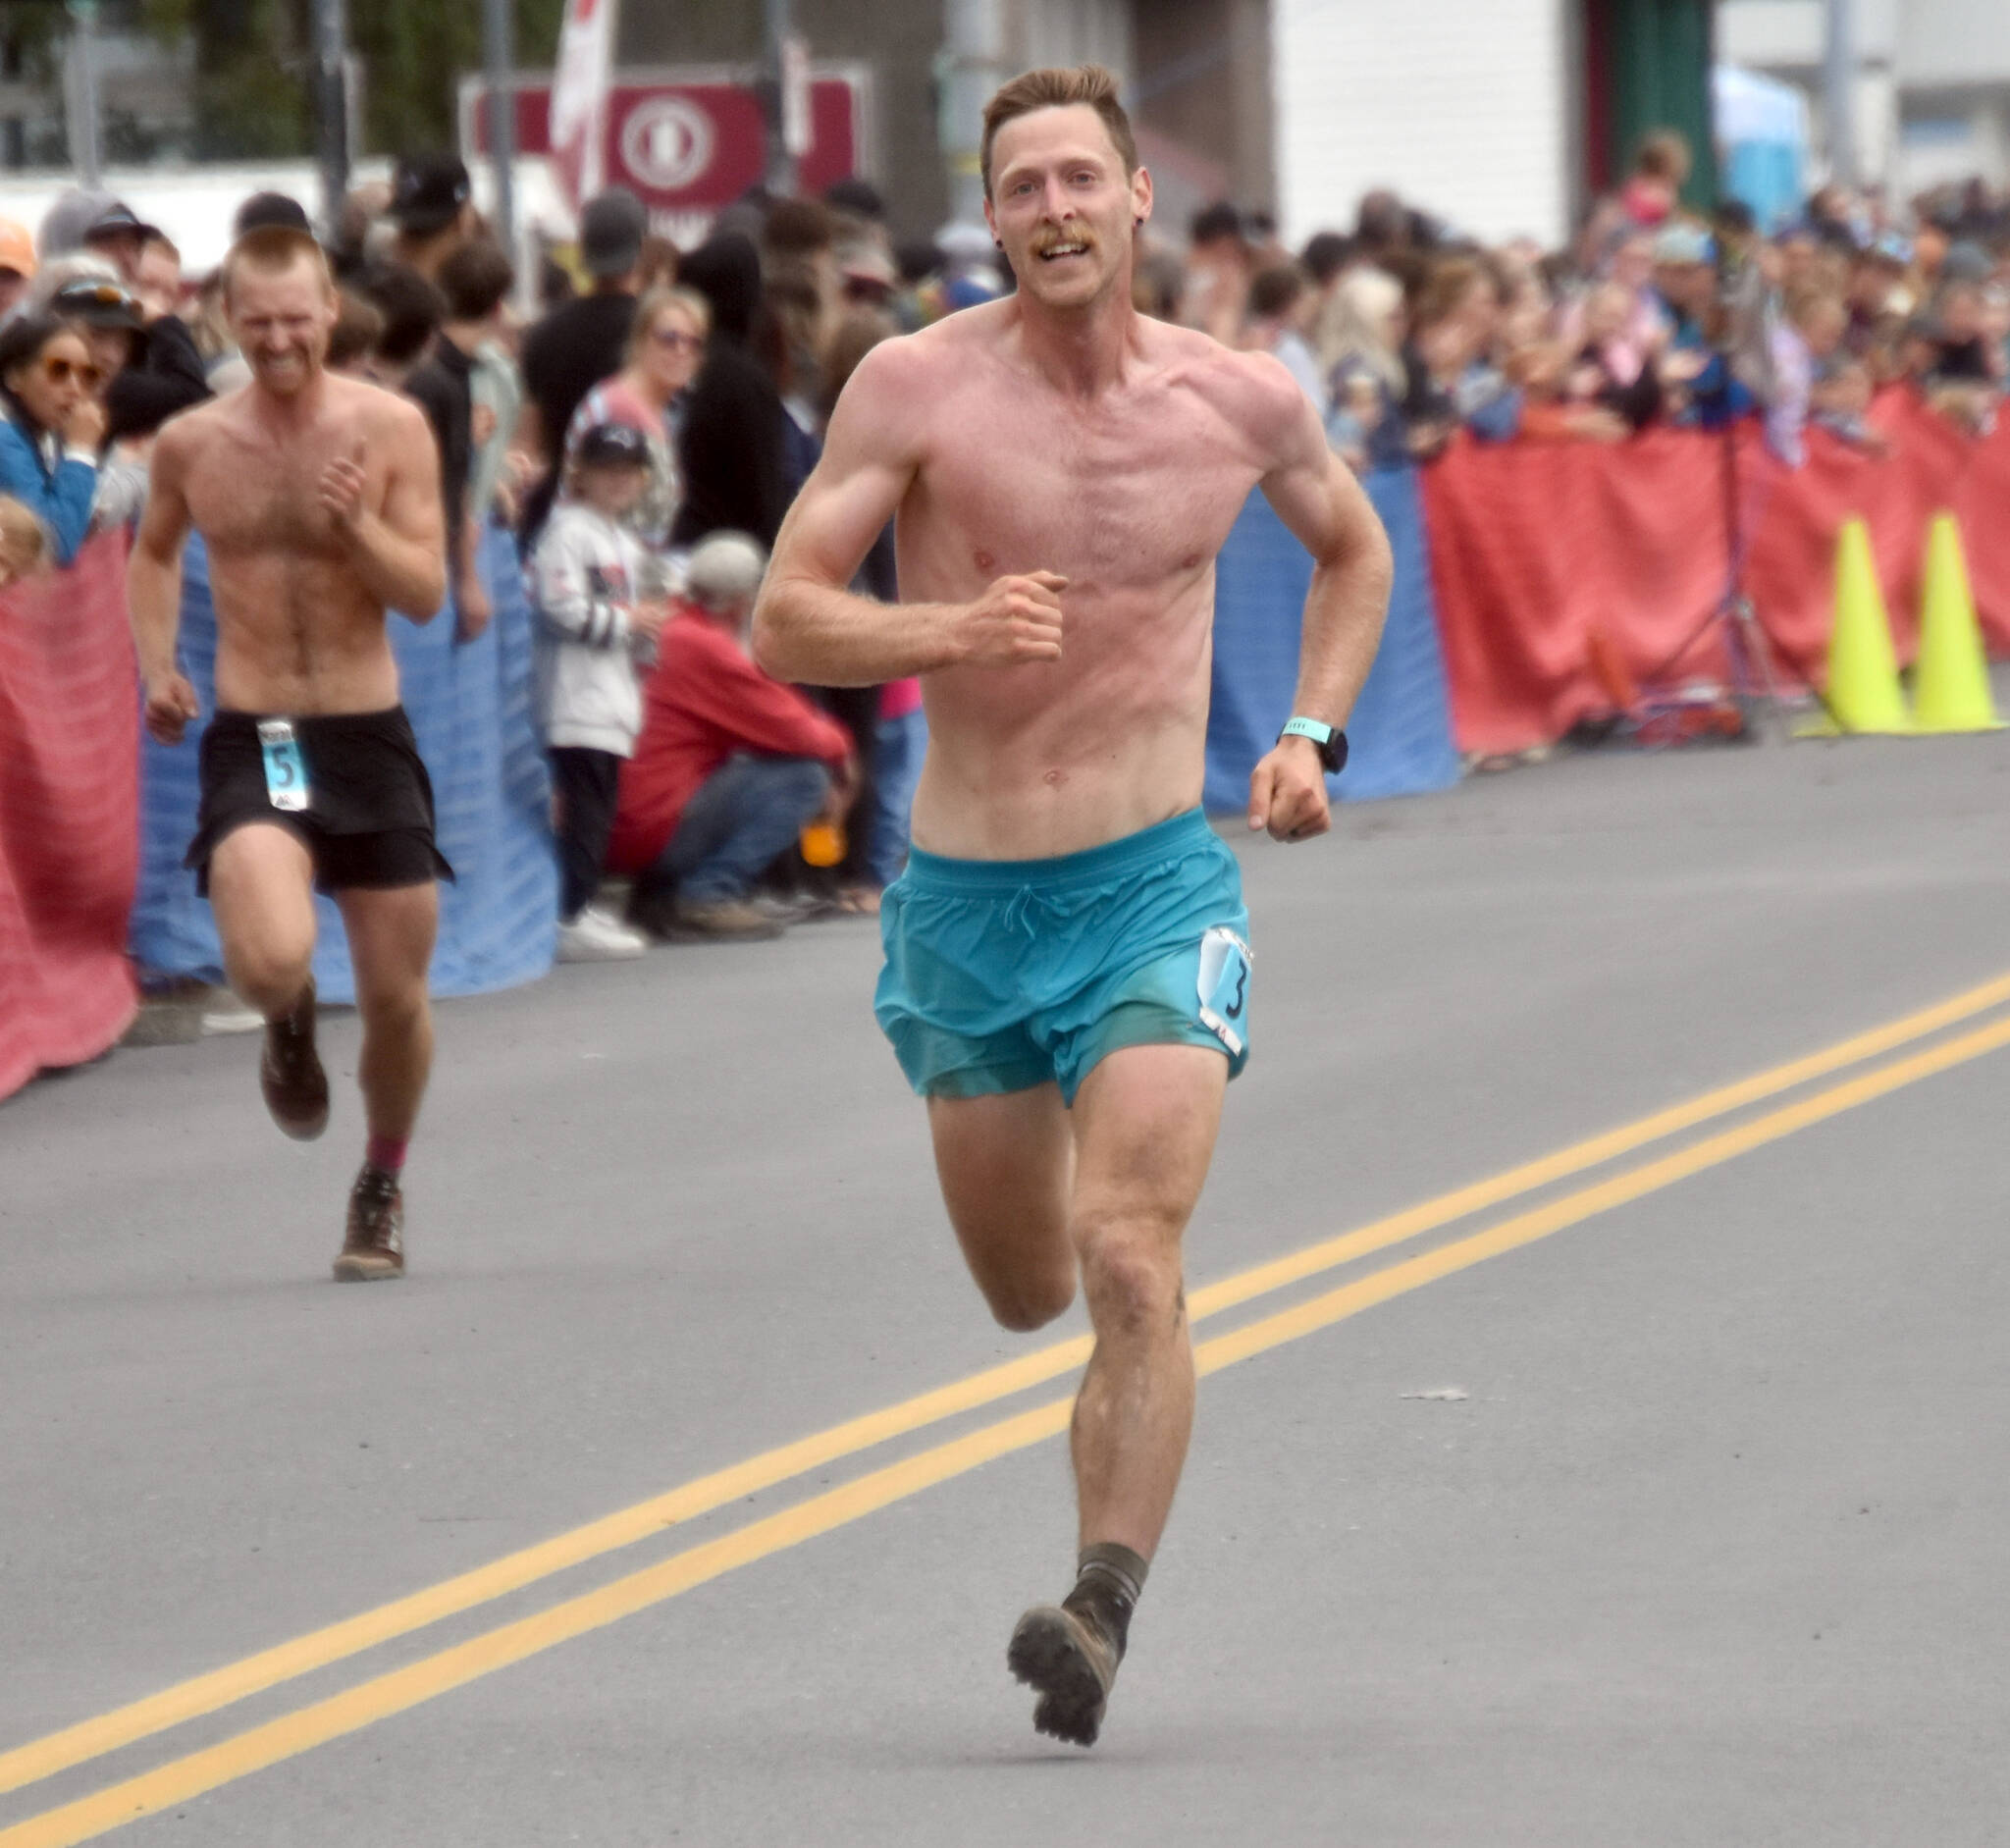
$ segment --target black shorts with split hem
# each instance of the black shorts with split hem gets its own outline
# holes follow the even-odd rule
[[[259,822],[283,826],[299,838],[312,858],[316,890],[403,887],[454,876],[436,847],[433,790],[404,710],[396,707],[369,713],[296,716],[218,710],[200,742],[198,829],[184,862],[196,871],[198,891],[207,896],[210,857],[224,838],[240,826]],[[290,717],[306,773],[309,795],[304,811],[282,811],[271,804],[258,725],[270,717]]]

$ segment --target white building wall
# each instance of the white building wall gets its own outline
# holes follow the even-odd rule
[[[1473,236],[1494,241],[1527,234],[1554,244],[1567,237],[1576,79],[1562,0],[1275,0],[1273,21],[1280,200],[1286,238],[1296,244],[1320,228],[1348,228],[1361,192],[1381,185]]]
[[[1016,0],[1009,37],[1011,41],[1009,59],[1015,70],[1046,65],[1069,66],[1091,62],[1102,64],[1124,79],[1131,76],[1133,59],[1128,0]]]

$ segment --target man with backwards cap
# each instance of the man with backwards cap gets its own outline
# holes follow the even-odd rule
[[[1020,288],[869,353],[835,410],[822,459],[784,524],[756,617],[757,657],[777,677],[828,685],[923,676],[930,730],[907,872],[885,894],[876,1015],[928,1113],[942,1194],[968,1264],[999,1322],[1030,1331],[1063,1313],[1081,1281],[1096,1338],[1072,1423],[1081,1542],[1076,1582],[1061,1603],[1028,1610],[1011,1635],[1008,1665],[1036,1691],[1035,1727],[1084,1746],[1093,1741],[1185,1459],[1195,1393],[1180,1246],[1211,1161],[1227,1082],[1248,1056],[1250,959],[1237,862],[1200,814],[1216,553],[1255,487],[1314,557],[1294,717],[1252,773],[1247,825],[1298,842],[1329,829],[1327,774],[1343,762],[1343,725],[1374,657],[1391,581],[1390,550],[1374,513],[1283,366],[1135,312],[1131,272],[1153,191],[1107,71],[1029,72],[993,96],[981,144],[987,219]],[[901,603],[878,605],[847,590],[873,538],[897,514]]]
[[[165,425],[153,448],[149,498],[131,559],[128,588],[149,731],[164,744],[179,743],[199,703],[176,660],[183,545],[190,528],[204,535],[217,620],[216,710],[201,742],[199,827],[187,859],[212,903],[231,985],[267,1020],[260,1084],[274,1122],[296,1140],[319,1136],[330,1118],[329,1082],[315,1048],[314,890],[332,893],[344,919],[363,1031],[358,1073],[368,1135],[334,1273],[341,1282],[394,1279],[404,1274],[401,1172],[433,1057],[427,976],[438,918],[437,877],[451,872],[435,848],[431,787],[401,706],[385,612],[428,620],[445,598],[445,546],[436,453],[422,410],[404,398],[326,371],[323,363],[339,305],[323,249],[304,232],[285,225],[256,229],[234,244],[223,269],[223,301],[252,383]]]

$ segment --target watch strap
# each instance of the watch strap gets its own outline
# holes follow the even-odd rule
[[[1287,736],[1301,736],[1313,743],[1317,749],[1323,766],[1328,772],[1338,774],[1345,766],[1349,753],[1345,730],[1308,716],[1293,715],[1279,733],[1280,741]]]

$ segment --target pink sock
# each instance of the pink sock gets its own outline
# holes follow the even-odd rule
[[[405,1159],[408,1145],[407,1139],[374,1135],[367,1137],[365,1157],[368,1164],[395,1177],[399,1174]]]

